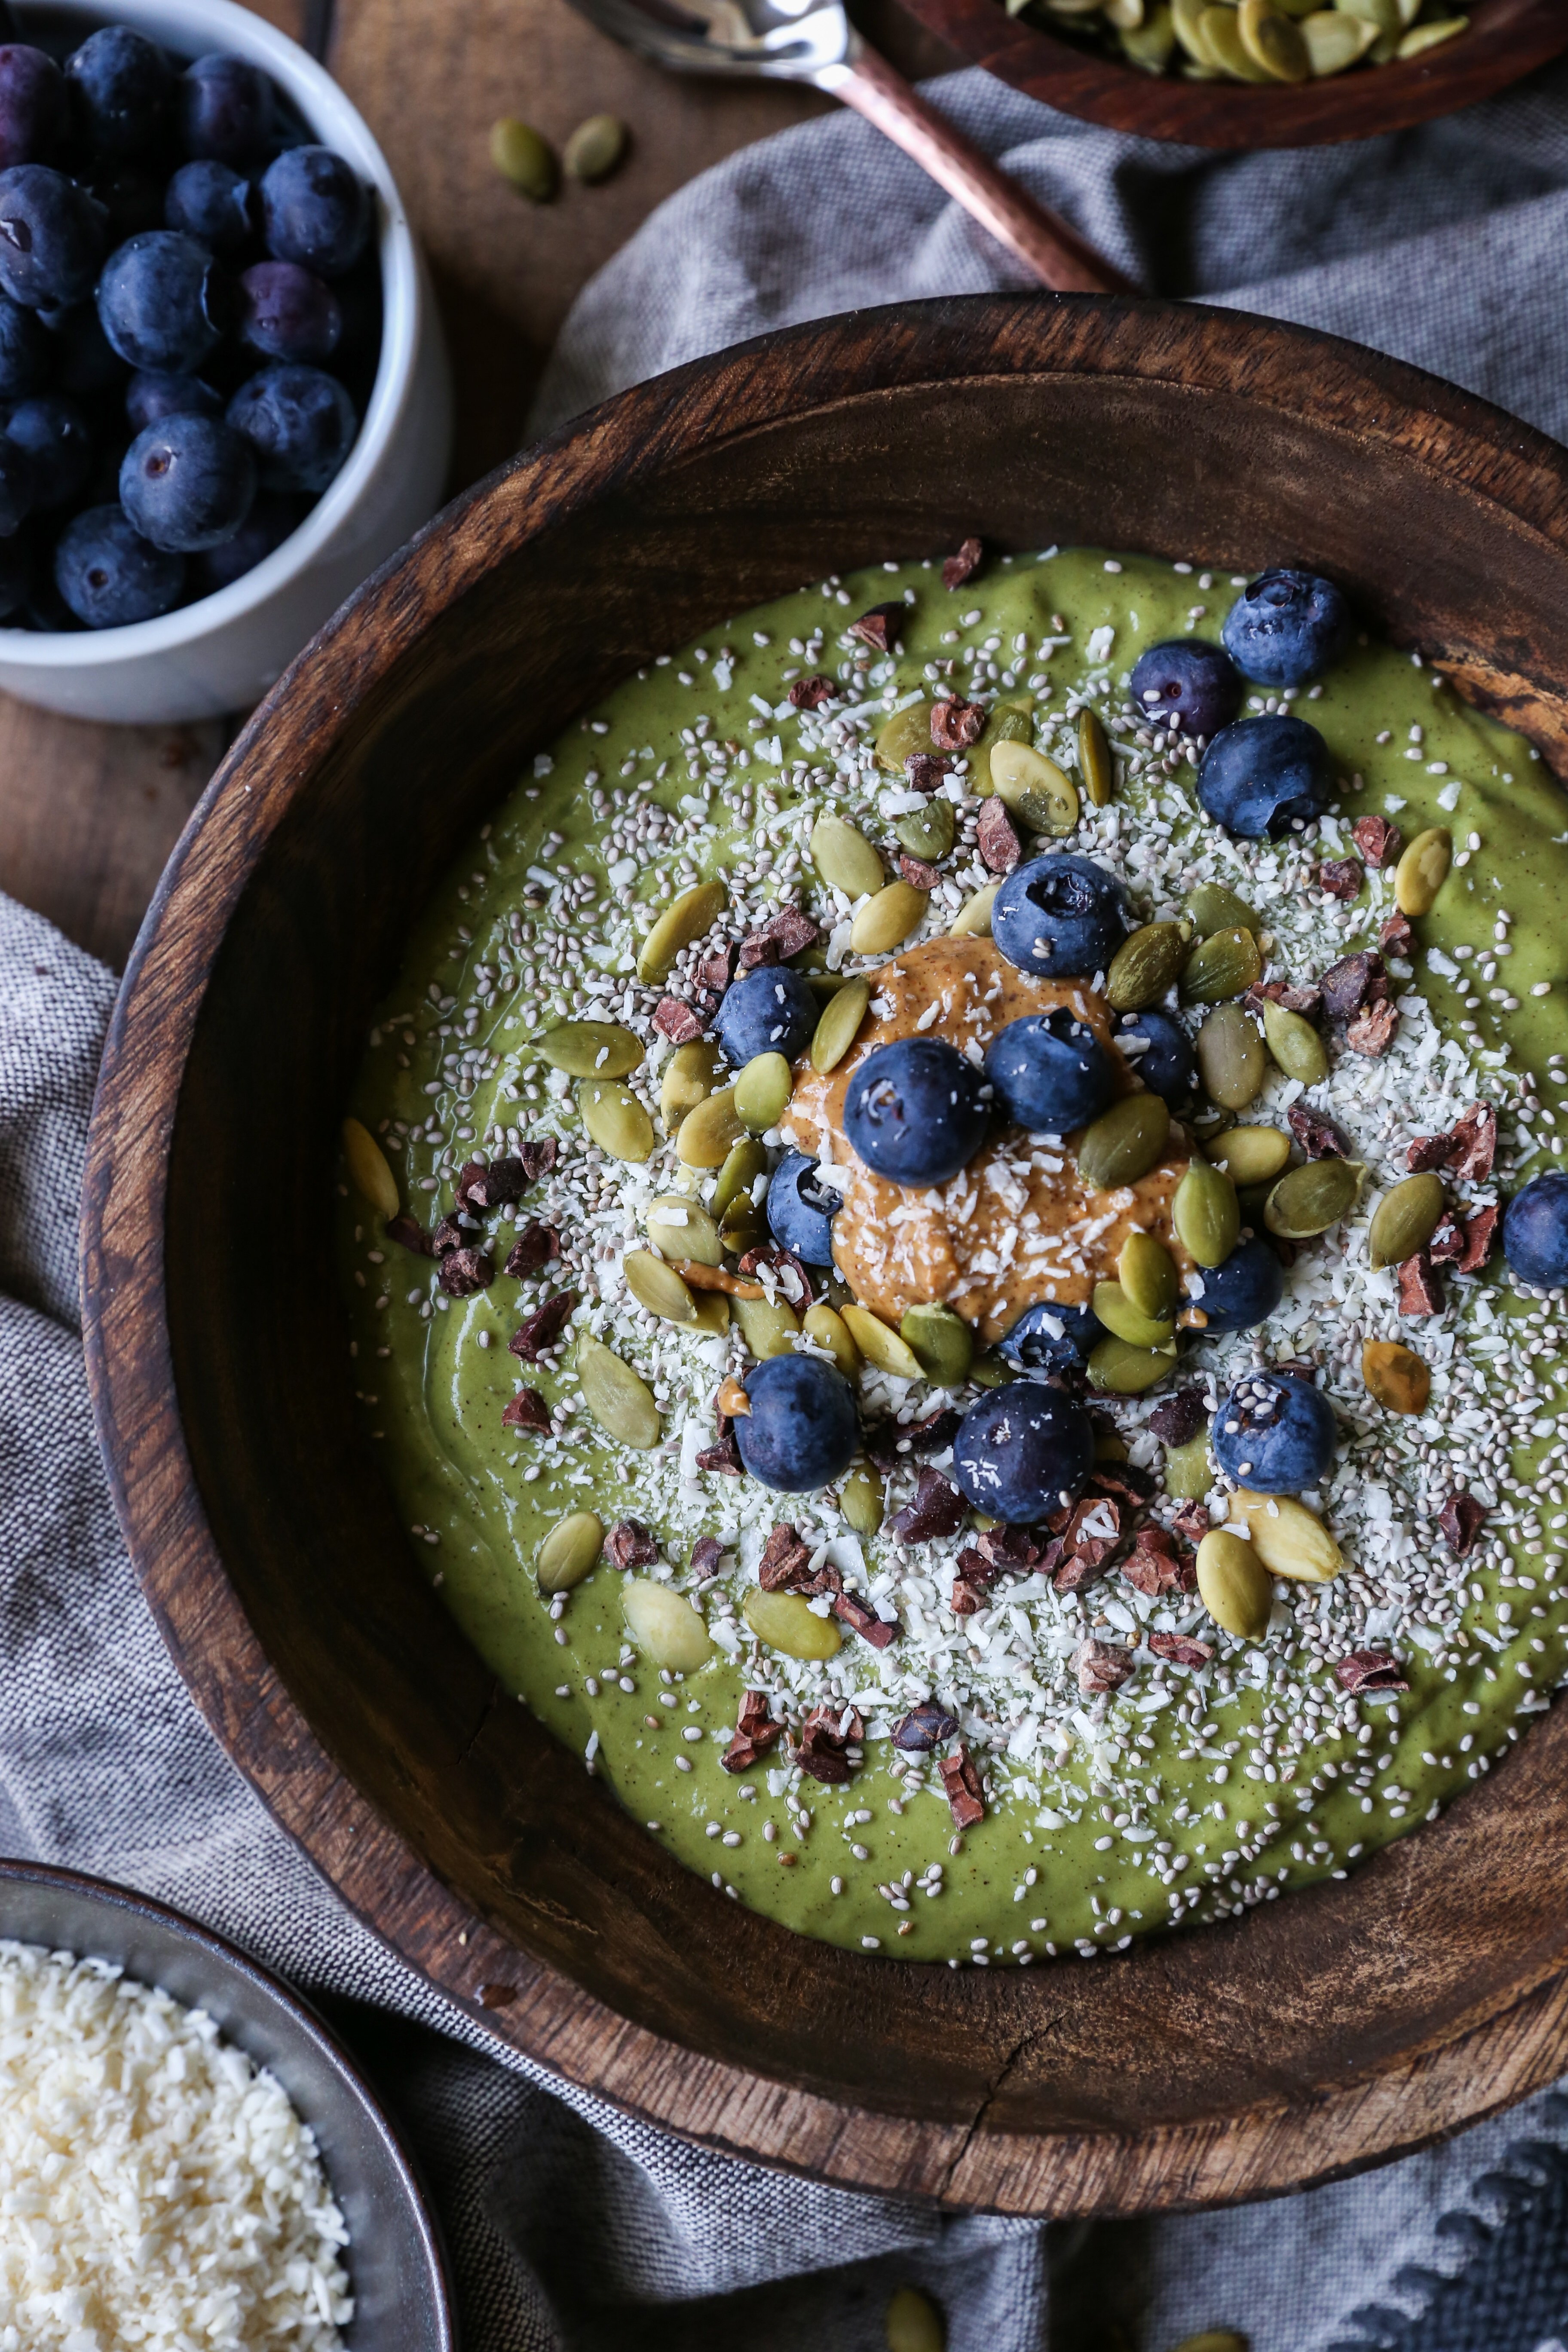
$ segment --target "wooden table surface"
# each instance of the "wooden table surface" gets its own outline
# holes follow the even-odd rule
[[[738,147],[824,110],[830,103],[809,91],[677,79],[635,58],[593,29],[562,0],[252,0],[259,12],[324,58],[382,142],[430,259],[458,386],[453,491],[477,478],[516,449],[542,365],[574,295],[667,194]],[[47,915],[77,942],[121,966],[168,854],[233,732],[221,721],[177,728],[115,728],[67,720],[0,696],[0,888]],[[554,205],[536,209],[517,197],[489,165],[488,129],[500,113],[521,114],[558,144],[584,116],[602,110],[617,113],[632,129],[632,152],[616,178],[595,190],[569,185]],[[959,62],[887,0],[865,0],[854,12],[866,31],[907,73],[931,73]]]

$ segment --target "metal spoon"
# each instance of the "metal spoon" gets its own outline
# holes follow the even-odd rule
[[[855,108],[913,160],[1052,290],[1084,292],[1136,290],[1061,217],[1038,205],[921,97],[853,28],[839,0],[571,0],[579,13],[625,46],[676,71],[808,83]]]

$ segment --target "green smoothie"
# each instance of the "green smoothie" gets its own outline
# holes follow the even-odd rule
[[[363,1420],[426,1573],[498,1678],[689,1869],[804,1934],[957,1967],[1122,1948],[1136,1933],[1224,1916],[1332,1873],[1415,1829],[1506,1754],[1563,1675],[1568,1436],[1562,1433],[1563,1300],[1516,1287],[1495,1244],[1477,1271],[1439,1265],[1424,1300],[1369,1256],[1370,1222],[1423,1138],[1448,1135],[1478,1104],[1496,1113],[1496,1166],[1440,1180],[1459,1228],[1561,1161],[1567,1030],[1565,803],[1534,750],[1476,713],[1420,660],[1363,639],[1310,687],[1248,690],[1243,715],[1289,709],[1322,732],[1338,783],[1329,813],[1276,842],[1231,838],[1198,806],[1194,745],[1148,722],[1127,686],[1141,650],[1190,634],[1214,641],[1242,583],[1191,567],[1081,550],[994,560],[952,593],[934,564],[895,564],[815,585],[742,617],[625,682],[539,759],[438,888],[371,1036],[350,1109],[385,1157],[349,1150],[341,1187],[341,1254]],[[1204,884],[1232,891],[1255,916],[1265,980],[1303,987],[1385,935],[1395,883],[1352,835],[1358,818],[1450,834],[1454,857],[1431,907],[1382,950],[1397,1021],[1381,1051],[1359,1052],[1321,1014],[1329,1076],[1305,1087],[1274,1061],[1238,1120],[1291,1136],[1311,1112],[1366,1174],[1347,1214],[1290,1249],[1280,1306],[1259,1328],[1216,1339],[1189,1317],[1158,1386],[1091,1395],[1100,1473],[1124,1481],[1120,1526],[1173,1528],[1185,1580],[1147,1593],[1110,1558],[1087,1582],[1026,1562],[955,1610],[954,1580],[977,1522],[928,1541],[892,1530],[922,1471],[950,1475],[952,1444],[922,1455],[918,1426],[984,1393],[874,1345],[857,1368],[857,1405],[873,1461],[822,1491],[793,1495],[700,1462],[759,1351],[813,1346],[794,1268],[769,1265],[762,1170],[784,1156],[779,1116],[722,1168],[741,1127],[711,1112],[714,1149],[683,1159],[681,1119],[735,1079],[710,1049],[713,961],[794,908],[816,927],[793,959],[822,1003],[879,968],[952,935],[984,941],[989,748],[1007,739],[1044,754],[1067,794],[1013,803],[1025,857],[1065,848],[1120,876],[1136,923],[1175,922]],[[1191,1545],[1236,1509],[1204,1444],[1166,1445],[1150,1423],[1173,1394],[1197,1388],[1209,1406],[1254,1366],[1310,1367],[1339,1422],[1334,1465],[1301,1499],[1343,1554],[1329,1581],[1279,1577],[1265,1632],[1226,1633],[1191,1586]],[[913,928],[888,951],[851,943],[865,899],[827,887],[811,841],[825,814],[854,827],[890,882],[918,840]],[[796,1588],[831,1657],[788,1656],[751,1630],[764,1547],[787,1524],[808,1555]],[[921,790],[902,763],[941,699],[980,703],[987,732]],[[570,1590],[541,1590],[541,1544],[571,1514],[596,1514],[610,1547]],[[1381,1340],[1415,1351],[1430,1379],[1424,1410],[1395,1412],[1366,1385],[1363,1350]],[[634,1592],[682,1597],[701,1664],[658,1664]],[[652,926],[709,880],[700,934],[649,963]],[[819,1706],[841,1727],[837,1781],[802,1769],[802,1724]],[[723,1769],[746,1692],[781,1729],[739,1771]],[[735,1241],[706,1272],[679,1240],[682,1200]],[[931,1748],[900,1748],[892,1734],[924,1703],[952,1727]],[[1223,1160],[1224,1117],[1200,1093],[1185,1134]],[[984,1807],[952,1806],[941,1764],[962,1752]],[[1111,789],[1094,795],[1083,709],[1102,722]],[[1129,1669],[1110,1690],[1083,1675],[1085,1643],[1107,1646]],[[833,1607],[834,1582],[895,1637],[869,1641]],[[862,1311],[835,1276],[805,1270],[817,1303]],[[672,999],[703,1033],[678,1045],[653,1018]],[[1243,1223],[1264,1231],[1262,1194],[1242,1189]],[[1011,1374],[976,1341],[982,1381]],[[662,1291],[648,1265],[690,1268]]]

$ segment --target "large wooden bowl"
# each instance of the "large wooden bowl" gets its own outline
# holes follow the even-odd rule
[[[1568,49],[1568,6],[1563,0],[1472,0],[1468,30],[1417,58],[1294,86],[1258,87],[1150,75],[1089,46],[1008,16],[1001,0],[900,0],[907,11],[965,58],[1029,95],[1066,112],[1121,131],[1223,151],[1335,143],[1398,130],[1459,110],[1504,89]]]
[[[460,500],[344,609],[247,727],[178,846],[131,963],[104,1065],[86,1186],[84,1285],[96,1408],[129,1545],[174,1657],[215,1732],[281,1821],[367,1922],[497,2034],[573,2082],[712,2147],[863,2187],[1025,2213],[1132,2212],[1273,2193],[1402,2151],[1521,2096],[1568,2064],[1568,1715],[1558,1707],[1474,1794],[1349,1878],[1099,1962],[963,1972],[852,1954],[792,1936],[682,1871],[492,1679],[417,1570],[357,1425],[329,1235],[335,1130],[374,1003],[445,866],[540,746],[611,681],[738,610],[833,570],[950,548],[970,530],[1020,548],[1086,540],[1235,569],[1301,557],[1341,577],[1372,622],[1440,661],[1568,766],[1568,453],[1461,393],[1341,342],[1225,312],[1076,298],[965,299],[871,312],[771,337],[625,394]]]

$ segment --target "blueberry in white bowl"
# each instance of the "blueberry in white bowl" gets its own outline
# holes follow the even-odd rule
[[[1128,931],[1123,886],[1105,868],[1084,856],[1059,853],[1020,863],[1002,882],[992,906],[992,933],[999,951],[1019,970],[1045,977],[1091,976],[1107,969]]]
[[[1212,739],[1199,769],[1198,795],[1205,811],[1230,832],[1247,839],[1274,838],[1315,821],[1327,807],[1331,794],[1331,765],[1324,739],[1313,726],[1289,714],[1263,714],[1237,721]]]
[[[961,1171],[980,1147],[992,1119],[987,1087],[975,1066],[952,1045],[939,1038],[922,1036],[899,1040],[869,1054],[852,1077],[845,1097],[844,1129],[854,1151],[873,1171],[902,1185],[943,1184]]]
[[[849,1468],[859,1440],[853,1391],[842,1373],[818,1357],[791,1354],[773,1357],[757,1365],[748,1375],[745,1383],[750,1411],[736,1416],[733,1432],[746,1474],[776,1491],[808,1492],[826,1486]]]
[[[147,426],[128,450],[120,473],[121,500],[133,526],[156,548],[187,553],[205,551],[232,541],[248,516],[258,485],[256,461],[249,444],[224,422],[185,410]]]
[[[1213,1449],[1223,1471],[1238,1485],[1258,1492],[1293,1495],[1318,1485],[1333,1461],[1337,1428],[1332,1407],[1310,1379],[1300,1374],[1260,1370],[1245,1374],[1222,1401],[1213,1426]]]
[[[1222,633],[1226,652],[1246,677],[1264,686],[1291,688],[1309,683],[1339,658],[1348,646],[1354,624],[1343,593],[1331,581],[1300,569],[1284,567],[1266,572],[1251,583],[1228,613]]]

